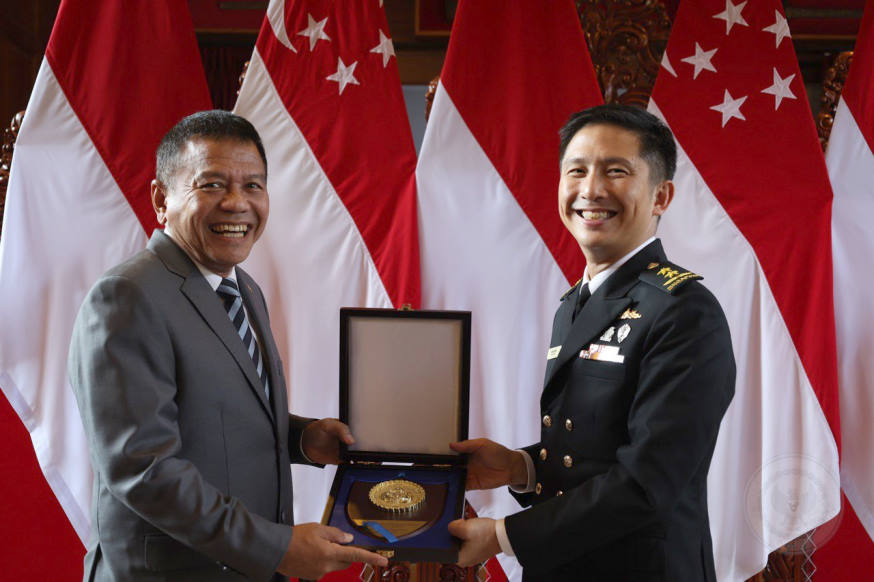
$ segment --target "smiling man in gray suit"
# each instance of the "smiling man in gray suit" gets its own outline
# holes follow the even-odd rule
[[[69,359],[70,376],[88,438],[94,475],[92,534],[85,560],[84,580],[282,580],[284,575],[315,578],[357,560],[385,566],[385,558],[347,545],[352,536],[316,523],[293,526],[290,462],[337,463],[338,441],[353,442],[347,427],[335,419],[311,420],[288,414],[283,368],[271,332],[264,297],[255,282],[239,267],[264,229],[268,214],[267,163],[260,137],[248,121],[225,111],[208,111],[186,117],[165,135],[157,151],[157,175],[151,186],[151,199],[163,231],[155,230],[145,250],[105,274],[87,295],[75,324]]]

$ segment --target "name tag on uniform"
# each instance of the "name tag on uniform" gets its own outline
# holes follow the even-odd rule
[[[592,344],[587,348],[580,351],[580,358],[617,363],[624,363],[624,356],[619,354],[619,347],[599,344]]]
[[[553,359],[557,357],[560,351],[562,346],[560,344],[559,346],[555,346],[550,348],[547,353],[547,360],[549,360]]]

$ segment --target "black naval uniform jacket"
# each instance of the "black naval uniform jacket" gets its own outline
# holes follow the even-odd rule
[[[580,287],[579,283],[566,293],[555,316],[541,402],[541,441],[525,449],[535,462],[536,491],[514,496],[530,508],[505,518],[506,532],[527,580],[715,582],[715,574],[707,508],[706,479],[720,423],[734,393],[735,366],[727,321],[715,297],[695,279],[701,278],[668,262],[658,239],[649,244],[613,273],[593,294],[575,320],[572,315]]]

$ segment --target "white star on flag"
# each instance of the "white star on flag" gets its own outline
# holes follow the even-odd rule
[[[718,49],[713,49],[709,51],[704,51],[696,41],[695,46],[695,54],[691,56],[681,59],[681,60],[694,66],[693,78],[696,78],[702,70],[706,70],[714,72],[718,70],[712,65],[711,60]]]
[[[743,17],[741,13],[747,2],[746,0],[738,5],[731,4],[731,0],[726,0],[725,5],[725,10],[722,12],[713,16],[716,19],[721,19],[726,21],[726,36],[730,33],[731,28],[736,24],[744,26],[748,26],[748,24]]]
[[[677,74],[673,68],[670,62],[666,50],[662,58],[661,62],[661,66],[665,68],[672,76],[676,78]]]
[[[395,55],[391,39],[387,37],[380,29],[379,34],[380,39],[379,44],[370,50],[371,53],[377,53],[382,55],[384,69],[391,57]]]
[[[773,84],[760,92],[770,94],[775,96],[775,111],[778,109],[781,103],[784,98],[791,99],[797,99],[790,89],[790,85],[795,75],[792,74],[785,78],[781,78],[778,73],[776,68],[773,69]]]
[[[345,66],[341,58],[338,57],[338,67],[336,72],[326,77],[327,80],[339,82],[339,94],[342,94],[347,84],[359,85],[358,80],[353,76],[354,70],[357,65],[357,61],[348,66]]]
[[[717,73],[672,76],[660,66],[648,109],[662,116],[677,139],[678,161],[674,180],[678,193],[659,225],[659,235],[672,260],[704,276],[707,288],[719,299],[730,327],[737,374],[734,398],[724,416],[708,473],[709,514],[715,573],[713,580],[739,582],[755,578],[776,548],[835,517],[841,509],[841,484],[847,448],[843,446],[839,459],[836,437],[844,426],[843,403],[838,401],[837,357],[852,359],[868,344],[855,342],[850,349],[836,350],[834,332],[841,282],[832,278],[833,209],[837,200],[830,187],[794,47],[784,20],[783,0],[730,0],[734,6],[746,1],[741,13],[748,26],[733,26],[727,35],[725,20],[713,17],[727,7],[726,0],[679,1],[666,51],[675,62],[692,52],[696,41],[718,50]],[[874,484],[870,448],[861,461]],[[828,573],[822,580],[848,580],[867,577]],[[859,282],[863,270],[856,265],[847,281]],[[817,531],[825,541],[834,530],[832,523]],[[865,321],[853,303],[853,325]],[[818,549],[816,581],[821,579],[820,560]],[[869,381],[864,398],[871,402]],[[868,412],[864,430],[872,428]],[[861,440],[857,431],[851,438],[854,443]],[[848,78],[843,93],[853,86]]]
[[[327,17],[319,21],[315,21],[311,14],[308,13],[308,27],[297,33],[297,35],[304,36],[309,38],[309,47],[312,52],[318,40],[324,40],[331,41],[330,37],[324,32],[327,20]]]
[[[413,174],[417,158],[396,64],[379,71],[379,56],[367,53],[378,42],[377,30],[393,34],[378,0],[327,1],[305,0],[271,0],[269,6],[282,4],[297,55],[286,49],[266,22],[261,28],[234,111],[255,125],[270,156],[271,215],[275,229],[266,230],[246,261],[246,268],[266,291],[265,296],[282,361],[296,363],[288,368],[288,407],[322,417],[337,417],[339,394],[300,389],[317,384],[339,366],[339,326],[323,324],[336,318],[341,306],[420,308],[420,261],[416,185]],[[294,517],[302,523],[320,520],[334,475],[293,465]],[[330,42],[317,41],[315,50],[307,54],[306,41],[294,35],[307,25],[308,11],[318,20],[326,18]],[[367,577],[360,563],[333,577],[336,582],[359,582]],[[185,2],[160,2],[177,5],[187,10]],[[489,572],[500,571],[493,560]]]
[[[775,47],[779,47],[783,39],[791,36],[788,25],[787,19],[777,10],[775,10],[776,19],[775,23],[763,29],[763,31],[775,34]]]
[[[733,99],[726,88],[724,95],[724,99],[723,103],[709,107],[711,109],[720,112],[722,115],[722,127],[725,127],[726,123],[732,118],[737,118],[743,120],[747,120],[740,111],[741,106],[747,98],[746,95],[737,99]]]

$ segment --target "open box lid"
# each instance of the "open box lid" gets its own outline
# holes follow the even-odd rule
[[[448,442],[467,439],[468,433],[471,312],[447,311],[401,311],[385,309],[340,308],[340,419],[350,427],[357,442],[349,447],[341,445],[340,455],[342,460],[408,462],[434,464],[455,464],[463,462],[463,456],[449,449]]]

